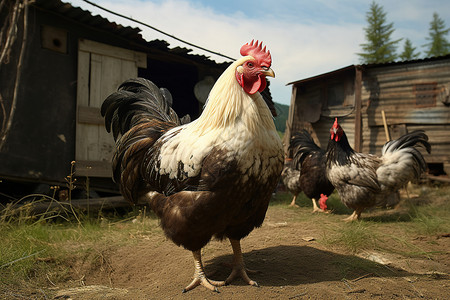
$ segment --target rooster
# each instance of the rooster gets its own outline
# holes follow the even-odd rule
[[[350,147],[346,134],[336,119],[330,131],[331,135],[327,150],[327,175],[330,181],[336,188],[343,203],[348,207],[354,210],[353,214],[344,220],[353,221],[360,218],[361,212],[366,208],[384,205],[389,196],[396,192],[410,181],[417,181],[426,169],[427,165],[421,153],[416,147],[423,146],[429,154],[432,149],[428,141],[428,137],[421,129],[404,135],[398,139],[387,142],[382,148],[381,157],[369,154],[357,153]]]
[[[300,171],[295,168],[293,164],[292,159],[287,159],[285,162],[282,173],[281,174],[282,181],[287,190],[293,195],[293,198],[290,204],[290,206],[297,206],[296,203],[296,199],[299,193],[302,191],[300,185]]]
[[[270,109],[260,94],[266,87],[266,76],[275,76],[271,66],[271,54],[261,43],[253,41],[242,46],[240,52],[243,57],[232,63],[217,80],[210,93],[202,114],[194,121],[182,125],[177,115],[166,102],[172,97],[166,89],[159,89],[151,82],[141,78],[124,82],[119,89],[104,101],[101,110],[108,132],[112,129],[116,143],[113,159],[113,175],[124,197],[135,204],[148,204],[160,219],[164,234],[177,245],[193,252],[195,272],[193,281],[184,288],[183,293],[201,285],[215,292],[218,286],[226,285],[240,275],[247,284],[258,286],[247,274],[239,241],[254,229],[262,225],[272,193],[279,181],[284,159],[281,141],[275,127]],[[212,281],[206,275],[202,261],[201,250],[213,237],[220,240],[229,238],[233,251],[232,271],[225,281]]]
[[[334,187],[327,178],[326,171],[326,152],[317,145],[307,130],[303,129],[303,130],[294,134],[291,139],[290,147],[293,151],[293,160],[295,168],[300,171],[299,186],[306,196],[312,200],[313,206],[313,212],[323,212],[325,211],[317,206],[317,201],[321,198],[325,199],[321,195],[329,196],[334,191]]]

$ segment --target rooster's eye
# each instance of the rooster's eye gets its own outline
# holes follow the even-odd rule
[[[254,66],[253,63],[249,62],[248,62],[247,66],[251,68],[255,67]]]

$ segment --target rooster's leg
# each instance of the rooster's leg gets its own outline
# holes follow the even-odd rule
[[[234,255],[233,258],[233,262],[232,264],[233,266],[231,274],[229,275],[225,282],[227,284],[231,283],[235,278],[239,276],[248,284],[254,286],[258,286],[257,282],[251,280],[247,274],[247,271],[252,272],[250,270],[246,270],[241,249],[240,242],[239,240],[230,239],[230,241],[233,251]]]
[[[313,208],[313,212],[324,212],[324,210],[323,210],[317,206],[316,199],[314,198],[312,198]]]
[[[200,285],[202,285],[208,289],[212,291],[218,292],[217,286],[223,286],[225,285],[225,281],[214,281],[207,278],[204,269],[201,258],[201,250],[196,250],[198,251],[193,251],[195,269],[194,278],[192,282],[184,289],[183,288],[183,293],[184,293],[191,290]]]
[[[349,222],[355,221],[360,219],[360,217],[362,210],[357,209],[348,217],[343,219],[344,220],[342,221]]]
[[[290,206],[295,207],[299,206],[297,204],[296,206],[296,201],[297,195],[294,195],[294,196],[290,204]]]

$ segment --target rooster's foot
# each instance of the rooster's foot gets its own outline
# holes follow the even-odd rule
[[[182,292],[184,293],[189,291],[200,285],[201,285],[212,291],[217,292],[219,292],[217,288],[219,286],[223,286],[227,283],[224,281],[216,281],[208,279],[206,275],[205,274],[204,269],[201,258],[201,250],[197,250],[192,252],[194,257],[194,263],[195,269],[194,278],[192,282],[187,286],[184,288]]]
[[[360,219],[360,216],[361,212],[354,211],[349,217],[343,219],[343,221],[348,222],[352,222]]]
[[[200,285],[201,285],[212,291],[219,293],[219,290],[216,288],[219,286],[223,286],[226,284],[225,281],[217,281],[211,280],[207,278],[204,276],[198,276],[193,279],[193,280],[188,286],[184,288],[182,292],[185,293],[191,290]]]
[[[249,270],[245,268],[245,266],[239,240],[235,240],[230,238],[230,242],[232,246],[234,257],[233,255],[232,272],[225,281],[226,285],[230,284],[236,277],[240,277],[248,284],[254,286],[259,287],[256,281],[250,279],[247,273],[258,273],[258,271]]]
[[[292,207],[299,207],[296,203],[297,194],[296,196],[295,194],[289,206]]]
[[[249,274],[254,274],[263,273],[259,270],[255,270],[249,269],[245,267],[244,270]],[[226,262],[220,264],[231,269],[233,269],[234,265],[231,263],[224,263]]]
[[[226,285],[230,284],[232,281],[238,277],[240,277],[248,284],[252,286],[259,287],[259,286],[257,282],[250,279],[247,273],[258,273],[258,271],[250,270],[247,269],[243,266],[234,266],[232,271],[231,273],[228,277],[225,282]]]

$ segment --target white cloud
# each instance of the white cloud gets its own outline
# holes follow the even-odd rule
[[[133,0],[124,1],[110,0],[103,0],[96,3],[109,9],[151,25],[172,35],[203,47],[235,58],[239,57],[240,46],[254,38],[264,41],[273,56],[273,68],[277,77],[271,80],[271,90],[274,100],[279,103],[290,104],[291,87],[284,86],[290,82],[327,72],[359,62],[356,52],[360,51],[360,44],[365,42],[364,37],[365,15],[369,8],[371,0],[364,5],[364,11],[357,12],[363,5],[351,0],[345,2],[345,7],[339,2],[322,2],[319,10],[315,11],[315,19],[306,17],[308,12],[301,10],[302,17],[296,18],[292,15],[288,18],[278,17],[289,13],[281,10],[279,15],[269,14],[262,16],[250,16],[242,10],[237,9],[227,15],[197,2],[193,4],[185,0],[174,0],[153,2]],[[393,22],[396,29],[396,36],[410,38],[420,52],[417,36],[427,34],[427,29],[411,27],[411,23],[420,17],[428,19],[427,24],[431,21],[432,13],[428,16],[430,9],[426,10],[426,17],[421,11],[429,1],[412,0],[415,5],[410,5],[402,1],[395,2],[383,0],[379,3],[387,13],[388,22]],[[194,53],[204,54],[219,62],[225,59],[201,51],[160,34],[143,26],[112,15],[96,9],[79,0],[72,0],[72,4],[94,12],[125,26],[138,27],[143,30],[143,35],[146,40],[163,39],[170,43],[170,47],[180,46],[192,49]],[[323,12],[327,17],[326,21],[320,17]],[[313,4],[309,2],[308,9],[313,10]],[[400,28],[396,25],[409,24],[404,28]],[[303,6],[297,5],[295,9],[302,10]],[[435,0],[428,0],[432,2],[443,2]],[[271,2],[263,2],[267,6]],[[345,16],[347,10],[350,17]],[[291,3],[289,7],[294,8]]]

